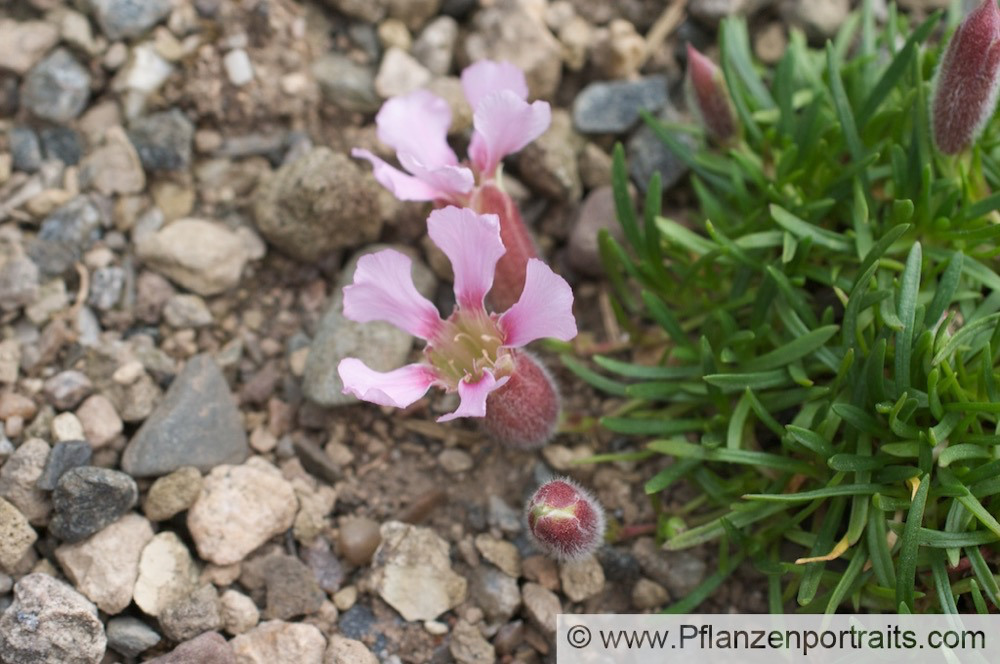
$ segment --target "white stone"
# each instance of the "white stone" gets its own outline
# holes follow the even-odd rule
[[[275,664],[281,662],[300,664],[322,664],[326,642],[320,630],[315,626],[304,623],[289,623],[278,620],[272,620],[261,624],[251,630],[232,639],[230,643],[239,664]]]
[[[137,254],[146,264],[182,286],[203,296],[214,295],[230,289],[238,283],[247,259],[245,245],[238,235],[223,225],[199,219],[189,218],[178,220],[153,233],[144,234],[136,242]]]
[[[67,576],[78,590],[105,612],[114,615],[125,609],[132,600],[139,569],[140,555],[153,537],[153,530],[148,520],[137,514],[130,513],[83,541],[57,548],[55,555]]]
[[[139,608],[149,615],[157,616],[167,607],[189,595],[198,587],[199,571],[188,549],[176,534],[170,531],[165,531],[156,535],[144,548],[140,557],[138,576],[135,583],[134,599]]]
[[[245,50],[238,48],[230,51],[223,57],[223,63],[228,77],[231,83],[238,87],[245,85],[254,79],[254,70],[249,56]]]
[[[325,664],[378,664],[378,660],[365,644],[359,641],[336,634],[331,637],[324,661]]]
[[[79,440],[85,439],[85,434],[84,429],[80,421],[75,414],[68,412],[64,412],[54,417],[51,424],[51,430],[53,438],[56,442]]]
[[[244,633],[257,626],[260,617],[258,608],[251,598],[241,592],[231,589],[224,592],[220,598],[220,602],[224,628],[226,632],[234,636]]]
[[[95,449],[105,446],[116,438],[123,431],[123,423],[114,406],[103,394],[95,394],[86,399],[77,410],[76,414],[82,425],[84,432],[84,437]]]
[[[374,81],[375,90],[383,99],[407,94],[424,86],[432,80],[432,73],[407,52],[395,47],[391,47],[385,52],[378,72]]]

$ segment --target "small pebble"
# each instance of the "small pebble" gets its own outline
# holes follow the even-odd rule
[[[225,55],[223,59],[223,63],[228,77],[231,83],[238,87],[248,84],[254,79],[254,72],[252,64],[246,51],[242,49],[234,49]]]
[[[81,440],[85,438],[85,433],[82,424],[75,414],[67,412],[58,414],[52,421],[51,428],[53,438],[57,441],[70,441]]]
[[[378,523],[365,517],[347,517],[341,520],[339,531],[338,548],[340,555],[353,565],[360,566],[367,565],[381,542],[380,527]]]
[[[446,472],[453,474],[464,472],[470,470],[474,464],[472,457],[467,453],[461,450],[455,449],[446,449],[438,457],[439,462]]]
[[[343,588],[333,595],[333,601],[339,611],[347,611],[353,607],[357,600],[358,596],[358,590],[356,586],[352,585]]]

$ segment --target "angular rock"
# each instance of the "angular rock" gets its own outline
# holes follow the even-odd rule
[[[201,297],[191,294],[176,294],[168,300],[163,310],[163,316],[168,325],[178,329],[205,327],[213,322],[213,317],[205,302]]]
[[[414,57],[435,76],[446,76],[451,70],[455,45],[459,32],[458,22],[450,16],[438,16],[425,26],[413,45],[412,50]]]
[[[375,90],[374,84],[375,72],[371,67],[356,63],[345,55],[331,51],[316,58],[311,65],[311,71],[319,86],[325,100],[347,111],[365,113],[371,113],[377,111],[382,101]]]
[[[168,111],[157,113],[137,119],[131,123],[127,134],[138,154],[144,168],[148,171],[180,171],[188,169],[190,164],[194,131],[194,126],[184,113],[174,108]]]
[[[40,130],[42,149],[46,159],[56,159],[69,166],[78,164],[84,153],[84,146],[83,139],[79,132],[69,127],[50,127]]]
[[[649,579],[641,578],[633,587],[631,594],[632,603],[635,608],[641,610],[647,610],[659,608],[666,604],[669,599],[669,594],[663,586]]]
[[[59,40],[59,31],[57,26],[50,22],[37,20],[20,22],[3,18],[0,22],[0,68],[22,75],[29,71]]]
[[[662,76],[651,76],[632,81],[595,82],[588,85],[578,94],[573,104],[572,113],[574,126],[578,131],[589,134],[622,133],[634,126],[640,120],[639,110],[644,109],[654,114],[668,103],[666,78]]]
[[[650,178],[654,172],[659,172],[661,177],[661,187],[665,192],[676,184],[688,173],[688,168],[655,134],[649,126],[643,125],[631,136],[626,145],[626,152],[629,156],[629,172],[634,184],[644,192],[648,186]],[[664,120],[677,120],[677,112],[673,107],[668,106],[657,116]],[[677,134],[678,140],[694,147],[694,138],[686,134]]]
[[[101,311],[107,311],[113,308],[119,301],[125,286],[126,276],[125,270],[117,266],[108,266],[96,269],[91,277],[90,291],[87,301],[89,305]]]
[[[161,642],[161,636],[152,628],[137,618],[127,616],[113,618],[108,621],[106,630],[109,647],[123,655],[134,658]]]
[[[143,192],[146,184],[146,179],[139,156],[122,127],[114,126],[106,130],[103,144],[85,157],[80,164],[80,185],[85,188],[91,188],[107,196],[118,194],[131,194]]]
[[[190,508],[195,502],[200,494],[202,486],[202,475],[195,467],[186,466],[157,479],[152,485],[149,490],[143,506],[143,511],[151,521],[164,521]]]
[[[470,581],[470,600],[483,610],[489,623],[496,624],[507,622],[517,611],[521,604],[521,595],[517,580],[492,567],[484,565],[476,569]]]
[[[222,618],[217,590],[210,584],[205,584],[187,596],[165,607],[159,615],[159,621],[165,635],[173,641],[184,641],[195,637],[205,632],[219,630],[222,626]]]
[[[202,296],[216,295],[230,289],[238,283],[248,257],[246,245],[239,235],[221,224],[193,218],[187,218],[172,222],[156,232],[141,235],[136,240],[137,255],[149,267],[163,274],[178,284]]]
[[[37,534],[28,522],[27,518],[13,505],[0,497],[0,571],[13,571],[15,567],[28,553],[37,539]]]
[[[61,477],[71,469],[89,465],[93,451],[89,443],[84,440],[70,440],[56,443],[51,450],[42,473],[36,484],[37,488],[52,492],[56,488]]]
[[[335,633],[330,638],[323,662],[327,664],[378,664],[378,659],[363,642],[345,637]]]
[[[72,267],[101,235],[102,229],[103,215],[90,197],[81,195],[52,212],[42,223],[39,233],[35,240],[28,245],[28,253],[44,275],[51,276],[61,275]]]
[[[573,562],[561,562],[560,567],[560,576],[562,589],[565,595],[573,602],[581,602],[600,593],[603,589],[605,584],[605,577],[602,566],[593,555],[589,555]]]
[[[21,104],[37,117],[59,124],[67,123],[77,117],[85,107],[90,94],[91,75],[65,48],[58,48],[34,66],[26,76],[21,89]]]
[[[449,645],[449,651],[459,664],[490,664],[496,661],[496,654],[493,646],[483,636],[478,627],[465,620],[459,620],[452,630]]]
[[[90,0],[97,22],[108,39],[113,41],[140,36],[168,16],[172,7],[170,0]]]
[[[37,482],[43,472],[50,450],[49,445],[39,438],[30,438],[19,446],[0,468],[0,498],[4,498],[16,507],[28,520],[33,525],[45,525],[52,508],[48,493],[36,487]]]
[[[264,576],[267,599],[264,615],[267,619],[287,620],[299,616],[317,613],[326,598],[311,570],[299,559],[286,555],[276,555],[268,558],[264,564]]]
[[[465,600],[467,588],[466,579],[452,571],[448,544],[432,530],[391,520],[382,525],[381,532],[383,540],[373,562],[373,584],[380,596],[408,621],[432,620]]]
[[[54,513],[49,525],[49,533],[67,543],[77,542],[101,530],[118,519],[137,503],[138,491],[135,481],[127,474],[105,468],[83,467],[69,470],[60,479],[53,494]]]
[[[535,583],[528,582],[522,587],[522,598],[527,616],[533,625],[542,631],[542,633],[551,637],[555,633],[557,615],[563,611],[559,599],[555,593]]]
[[[121,612],[131,603],[139,568],[140,554],[153,537],[153,531],[149,521],[134,513],[125,516],[88,538],[75,544],[63,545],[55,549],[55,556],[68,577],[81,592],[98,606],[101,610],[113,615]]]
[[[198,500],[188,512],[187,523],[201,558],[220,565],[227,565],[241,561],[246,555],[274,536],[292,527],[298,505],[293,488],[281,475],[278,470],[261,458],[240,466],[217,466],[204,480],[202,492]]]
[[[161,476],[185,466],[192,466],[204,472],[222,464],[241,463],[249,454],[249,448],[241,417],[235,406],[227,383],[214,360],[208,354],[193,356],[174,380],[162,401],[135,434],[123,453],[121,464],[123,469],[134,477]]]
[[[170,653],[146,661],[146,664],[237,664],[237,659],[229,643],[217,632],[207,632],[190,640],[180,644]],[[270,664],[281,661],[280,659],[275,659]]]
[[[600,230],[608,230],[612,236],[621,241],[623,232],[617,220],[613,189],[609,186],[602,186],[591,191],[586,197],[581,205],[569,237],[567,251],[567,261],[572,268],[587,276],[598,277],[604,273],[599,251],[597,239]]]
[[[272,620],[262,623],[253,629],[232,639],[230,644],[240,664],[272,664],[283,661],[299,664],[322,664],[326,642],[320,630],[313,625]]]
[[[39,297],[39,270],[35,263],[25,255],[24,250],[18,241],[12,241],[7,237],[0,236],[0,311],[12,311],[24,306],[33,304]],[[1,382],[15,382],[6,379]],[[0,359],[0,367],[5,363]],[[18,358],[21,351],[18,346]]]
[[[375,181],[365,173],[359,165],[348,157],[324,147],[317,147],[302,157],[283,166],[259,186],[254,198],[254,214],[258,228],[266,240],[294,258],[307,262],[314,262],[339,249],[352,248],[374,241],[380,233],[382,224]]]
[[[96,449],[104,446],[116,438],[123,431],[123,423],[114,406],[103,394],[96,394],[87,398],[75,412],[83,427],[86,440]]]
[[[36,132],[27,127],[13,127],[8,134],[8,141],[14,170],[30,173],[38,171],[42,165],[42,154],[40,141]]]
[[[506,574],[514,578],[521,577],[522,567],[520,554],[515,545],[504,540],[499,540],[488,534],[483,533],[476,536],[475,541],[476,548],[483,557]]]
[[[171,531],[165,531],[155,535],[140,554],[138,575],[135,582],[134,599],[139,608],[148,615],[157,616],[166,608],[192,593],[198,587],[199,571],[187,548],[177,535]]]
[[[7,664],[99,664],[106,652],[107,640],[95,606],[70,586],[46,574],[34,573],[21,578],[14,586],[14,601],[8,609],[0,615],[0,662]]]
[[[220,607],[224,628],[226,632],[235,636],[247,632],[258,624],[260,616],[258,608],[251,598],[239,591],[230,589],[223,592],[220,598]]]
[[[574,131],[569,113],[561,109],[555,109],[552,113],[552,121],[547,131],[518,154],[517,159],[522,180],[530,184],[531,188],[548,198],[571,203],[579,200],[582,193],[582,184],[577,163],[577,154],[582,150],[584,142],[581,136]]]
[[[89,378],[78,370],[67,370],[59,373],[46,380],[43,386],[43,391],[53,405],[60,410],[69,410],[75,407],[91,392],[93,386]]]
[[[407,94],[424,86],[432,80],[432,74],[423,65],[407,52],[397,47],[390,47],[383,57],[374,81],[375,91],[384,99]]]

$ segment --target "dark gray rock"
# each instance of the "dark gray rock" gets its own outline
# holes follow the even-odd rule
[[[379,109],[382,100],[376,92],[374,86],[375,72],[373,68],[355,63],[344,55],[336,53],[328,53],[316,59],[312,65],[312,72],[325,99],[329,102],[348,111],[370,113]]]
[[[30,258],[24,255],[24,251],[17,237],[0,237],[0,311],[9,311],[34,302],[38,297],[40,286],[38,268]]]
[[[65,48],[58,48],[32,68],[25,78],[21,92],[21,104],[37,117],[57,123],[66,123],[78,116],[85,107],[89,97],[91,77],[87,70]]]
[[[359,640],[373,633],[378,621],[373,612],[368,606],[358,603],[339,616],[337,627],[341,634],[349,638]]]
[[[239,464],[249,456],[249,448],[242,421],[226,381],[214,360],[209,355],[198,355],[191,358],[174,380],[161,402],[145,421],[125,449],[121,463],[123,469],[134,477],[147,477],[164,475],[185,466],[193,466],[205,472],[220,464]]]
[[[136,37],[144,33],[161,21],[170,13],[172,5],[170,0],[89,0],[101,28],[105,35],[111,40]]]
[[[472,576],[469,591],[471,600],[482,609],[490,623],[500,623],[508,621],[515,613],[521,604],[521,595],[517,580],[489,565],[482,565],[476,569]]]
[[[69,585],[47,574],[33,573],[23,577],[14,585],[14,600],[8,609],[0,614],[0,662],[7,664],[97,664],[102,661],[106,649],[107,639],[95,606]]]
[[[639,121],[639,112],[642,108],[654,114],[668,103],[667,79],[662,76],[651,76],[632,81],[595,82],[585,87],[574,101],[572,112],[574,125],[578,131],[589,134],[620,133],[627,131]]]
[[[600,276],[604,273],[598,246],[598,232],[605,229],[621,242],[623,234],[621,227],[617,220],[613,191],[610,186],[602,186],[591,191],[581,205],[570,233],[567,251],[567,261],[574,270],[589,276]]]
[[[222,627],[221,607],[217,591],[210,583],[202,586],[186,597],[167,607],[160,614],[159,621],[165,635],[173,641],[184,641],[195,637],[205,632],[216,630]]]
[[[266,605],[263,617],[270,619],[288,620],[292,618],[317,612],[326,597],[310,568],[297,558],[287,555],[280,554],[268,557],[264,563],[263,569],[266,592]]]
[[[92,456],[92,449],[89,443],[83,440],[65,441],[57,443],[53,446],[49,455],[42,473],[36,484],[37,488],[48,491],[52,491],[56,488],[61,477],[69,470],[85,466],[90,463]]]
[[[344,567],[338,558],[333,552],[329,541],[323,537],[318,537],[308,546],[301,548],[301,554],[305,563],[311,570],[322,590],[330,594],[337,592],[340,588],[345,576]]]
[[[96,269],[92,276],[87,303],[99,310],[106,311],[114,307],[120,299],[124,288],[126,276],[124,269],[118,266],[109,266]]]
[[[654,172],[659,172],[661,177],[661,187],[665,191],[671,188],[687,174],[688,168],[655,134],[649,126],[644,124],[631,136],[626,145],[626,153],[628,157],[628,169],[632,180],[640,190],[645,191]],[[676,111],[668,106],[657,116],[662,120],[677,120]],[[691,135],[677,132],[676,137],[680,141],[695,147],[695,140]]]
[[[46,159],[56,159],[68,166],[78,164],[83,155],[84,145],[81,135],[73,129],[66,127],[50,127],[41,130],[40,135],[43,153]]]
[[[42,151],[40,141],[35,131],[27,127],[13,127],[9,133],[9,146],[12,157],[12,163],[14,170],[30,173],[36,172],[42,166]]]
[[[124,473],[113,470],[88,466],[69,470],[61,476],[53,494],[54,515],[49,525],[49,532],[57,538],[70,543],[79,541],[111,524],[137,504],[138,490],[135,481]]]
[[[127,616],[113,618],[108,621],[106,629],[109,646],[120,654],[133,658],[158,644],[161,639],[160,635],[152,628],[142,621],[134,617]]]
[[[190,165],[194,127],[188,118],[177,108],[138,119],[131,124],[127,134],[138,154],[144,168],[148,171],[169,171],[186,170]]]
[[[93,386],[89,378],[81,372],[76,370],[66,370],[54,375],[45,381],[43,385],[43,392],[51,404],[60,410],[70,410],[74,408],[86,397],[91,393]]]
[[[70,269],[102,234],[103,214],[89,197],[81,195],[54,211],[43,221],[38,236],[28,246],[28,254],[45,276],[58,276]]]
[[[17,112],[19,104],[19,97],[18,78],[15,74],[6,72],[0,72],[0,117],[13,117]]]

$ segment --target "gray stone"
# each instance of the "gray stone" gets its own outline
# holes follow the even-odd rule
[[[198,498],[202,485],[202,476],[196,468],[190,467],[183,467],[169,474],[159,478],[151,485],[143,505],[143,509],[148,518],[154,521],[161,521],[166,520],[190,508]]]
[[[80,185],[85,189],[92,189],[106,196],[117,194],[134,194],[142,192],[146,185],[146,179],[139,156],[122,127],[115,125],[105,130],[103,144],[88,154],[81,162],[79,174]]]
[[[139,257],[146,265],[160,272],[182,286],[202,296],[216,295],[232,288],[238,284],[244,267],[249,257],[247,245],[238,233],[221,224],[194,218],[186,218],[177,220],[154,232],[145,233],[136,239],[136,250]]]
[[[551,591],[538,584],[529,582],[522,587],[522,597],[525,608],[525,612],[530,622],[544,634],[551,638],[556,629],[556,621],[558,614],[563,613],[560,601],[557,595]]]
[[[166,607],[159,615],[159,621],[165,635],[173,641],[184,641],[195,637],[205,632],[221,629],[222,625],[221,608],[217,592],[212,584],[206,584],[179,601]]]
[[[4,498],[12,504],[34,525],[45,525],[52,508],[48,493],[37,487],[37,482],[43,472],[50,449],[46,442],[38,438],[30,438],[21,444],[0,468],[0,498]]]
[[[298,664],[322,664],[326,642],[318,627],[304,623],[291,623],[275,620],[265,622],[245,633],[237,636],[229,643],[241,664],[267,664],[277,662],[294,662]]]
[[[176,171],[188,169],[191,158],[194,126],[184,113],[174,108],[167,111],[140,118],[132,122],[127,133],[138,154],[144,168],[148,171]]]
[[[189,294],[176,294],[168,300],[163,310],[163,316],[168,325],[175,328],[199,328],[212,324],[213,318],[211,312],[203,299],[197,295]]]
[[[311,71],[319,86],[325,100],[347,111],[366,113],[376,112],[381,104],[381,99],[374,88],[375,70],[371,67],[356,63],[346,56],[335,52],[330,52],[315,59],[311,66]]]
[[[103,215],[89,196],[81,195],[52,212],[42,223],[38,236],[28,246],[28,254],[44,275],[49,276],[61,275],[72,267],[101,235]]]
[[[8,70],[21,76],[31,69],[45,53],[49,51],[59,40],[59,31],[57,26],[50,22],[38,20],[26,21],[16,21],[4,18],[0,20],[0,70]],[[0,112],[0,115],[12,115],[7,113]]]
[[[9,238],[0,236],[0,311],[10,311],[34,303],[39,295],[39,270],[35,263],[26,255],[20,243]]]
[[[58,160],[69,166],[78,164],[84,154],[84,144],[80,133],[70,127],[49,127],[41,130],[40,135],[43,153],[46,159],[53,160]]]
[[[385,17],[388,5],[388,0],[325,0],[326,4],[336,9],[346,15],[363,21],[367,23],[378,23]]]
[[[36,485],[39,489],[50,491],[54,490],[58,484],[60,478],[69,470],[89,464],[92,456],[92,446],[85,440],[57,442],[52,448],[47,460],[42,474],[39,478]]]
[[[140,36],[168,16],[172,7],[170,0],[89,0],[98,22],[105,35],[112,41]]]
[[[374,241],[380,233],[382,225],[375,182],[351,158],[324,147],[317,147],[304,156],[282,167],[259,186],[255,195],[254,213],[258,229],[266,240],[292,257],[307,262],[315,262],[337,250],[352,248]]]
[[[49,525],[49,533],[66,542],[77,542],[97,532],[117,520],[136,504],[138,497],[138,489],[134,480],[124,473],[106,468],[82,467],[69,470],[61,477],[53,494],[54,515]]]
[[[320,321],[319,328],[311,346],[303,378],[303,391],[309,399],[322,406],[334,406],[358,403],[353,395],[343,393],[343,384],[337,371],[340,359],[354,356],[376,371],[389,371],[403,365],[414,343],[411,335],[386,322],[358,323],[345,317],[342,312],[342,290],[352,282],[358,259],[365,254],[387,247],[377,244],[354,256],[344,267],[339,277],[335,295],[328,310]],[[437,282],[431,270],[415,259],[413,265],[414,283],[418,291],[431,298]],[[407,248],[391,247],[413,255]]]
[[[512,508],[499,495],[491,494],[488,499],[487,514],[487,518],[488,522],[491,527],[499,528],[502,532],[509,534],[518,534],[523,528],[523,514],[519,511]]]
[[[569,236],[567,251],[567,261],[573,269],[587,276],[598,277],[604,273],[598,246],[598,235],[601,230],[608,230],[612,236],[621,241],[623,232],[617,220],[613,191],[610,186],[603,186],[592,190],[582,202]]]
[[[92,275],[90,291],[86,302],[100,311],[106,311],[111,309],[119,302],[125,285],[126,277],[125,270],[117,266],[109,266],[96,269]]]
[[[655,134],[650,127],[644,124],[631,136],[626,145],[629,173],[636,186],[645,191],[654,172],[659,172],[661,177],[661,187],[665,192],[676,184],[688,173],[688,168]],[[663,120],[677,120],[676,111],[668,105],[658,116]],[[678,133],[676,137],[680,141],[695,147],[695,139],[687,134]]]
[[[174,650],[167,654],[153,659],[147,660],[145,664],[237,664],[237,659],[232,649],[221,634],[212,630],[178,645]],[[275,659],[271,662],[282,661],[279,659]]]
[[[476,569],[471,579],[469,591],[471,601],[482,609],[490,623],[502,623],[508,621],[517,611],[521,604],[521,593],[516,579],[488,565],[482,565]]]
[[[12,165],[15,170],[31,173],[35,172],[42,166],[42,152],[38,134],[29,127],[13,127],[8,134],[9,147],[12,157]]]
[[[161,476],[185,466],[192,466],[204,472],[220,464],[241,463],[249,454],[249,448],[241,417],[234,404],[228,385],[214,360],[209,355],[197,355],[191,359],[177,376],[161,402],[143,424],[129,443],[122,457],[122,469],[136,477]]]
[[[707,572],[707,565],[704,559],[692,551],[664,551],[658,548],[653,538],[639,538],[633,545],[632,551],[639,563],[644,574],[664,586],[673,597],[683,597],[701,583]]]
[[[591,554],[572,562],[566,561],[560,562],[560,576],[562,591],[572,602],[581,602],[600,593],[605,585],[605,576],[600,562]]]
[[[14,586],[14,601],[8,609],[0,615],[0,662],[7,664],[99,664],[106,651],[107,639],[95,606],[70,586],[46,574],[34,573],[21,578]]]
[[[577,162],[577,156],[584,146],[584,139],[574,131],[571,118],[567,112],[561,109],[555,109],[552,113],[550,126],[538,139],[527,145],[517,158],[520,178],[534,190],[549,198],[565,203],[576,203],[582,195],[582,184]]]
[[[668,103],[667,82],[664,76],[651,76],[632,81],[595,82],[585,87],[576,97],[572,110],[574,126],[580,132],[589,134],[612,133],[623,133],[635,125],[640,119],[639,110],[644,109],[654,114]]]
[[[414,57],[436,76],[446,76],[451,70],[455,45],[459,32],[458,23],[449,16],[439,16],[426,25],[414,43],[412,49]]]
[[[449,646],[449,651],[459,664],[490,664],[496,661],[496,654],[492,645],[483,636],[478,627],[465,620],[459,620],[452,630]]]
[[[299,616],[317,613],[326,597],[325,593],[321,590],[313,573],[304,563],[295,557],[280,554],[268,557],[264,563],[263,569],[267,599],[264,614],[264,618],[286,620]]]
[[[59,373],[46,380],[43,386],[44,393],[52,405],[61,410],[70,410],[77,406],[92,391],[93,386],[89,378],[81,372],[76,370],[67,370]]]
[[[688,12],[698,20],[711,27],[716,27],[722,19],[728,16],[749,16],[766,7],[773,4],[774,0],[692,0],[688,7]]]
[[[37,534],[28,522],[27,518],[13,505],[0,497],[0,570],[13,571],[29,552],[37,539]]]
[[[21,103],[37,117],[57,123],[67,123],[78,116],[86,106],[90,93],[90,74],[65,48],[58,48],[32,68],[25,78],[21,93]]]
[[[346,638],[338,634],[330,635],[329,644],[324,657],[324,664],[378,664],[378,659],[363,642],[353,639]]]
[[[120,654],[133,658],[158,644],[161,640],[160,635],[151,627],[139,619],[132,617],[116,617],[108,621],[106,631],[109,646]]]
[[[850,0],[827,0],[823,2],[800,2],[796,0],[784,0],[779,6],[779,12],[787,24],[801,28],[813,41],[820,42],[833,37],[845,20],[850,10]]]

